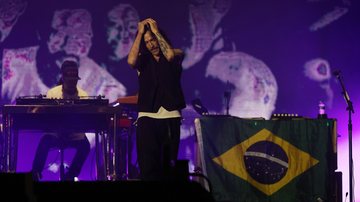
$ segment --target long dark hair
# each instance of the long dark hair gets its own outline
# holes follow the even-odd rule
[[[148,26],[145,26],[144,34],[143,35],[141,39],[140,46],[139,50],[140,54],[145,55],[151,55],[150,51],[147,48],[144,40],[144,36],[147,31],[151,31],[150,32],[155,39],[156,39],[156,37],[154,33],[152,32]],[[171,47],[172,47],[172,44],[165,32],[161,29],[159,27],[159,32]],[[160,51],[161,53],[162,55],[162,51]]]

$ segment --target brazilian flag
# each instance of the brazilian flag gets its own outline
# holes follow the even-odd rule
[[[336,168],[336,120],[328,119],[269,120],[253,120],[224,116],[209,116],[197,119],[197,131],[203,171],[208,177],[211,183],[213,194],[216,201],[252,202],[263,201],[291,202],[332,201],[334,193],[332,188],[334,183],[334,172]]]

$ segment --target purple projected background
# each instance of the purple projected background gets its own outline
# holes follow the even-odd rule
[[[183,85],[188,107],[183,111],[184,123],[182,127],[181,158],[194,159],[194,132],[193,119],[200,116],[191,108],[191,101],[198,97],[211,113],[224,114],[226,109],[224,95],[225,91],[231,91],[230,114],[241,117],[263,117],[268,119],[274,113],[292,113],[312,118],[317,117],[318,101],[324,101],[328,117],[338,119],[338,169],[343,172],[343,187],[344,193],[348,191],[348,134],[347,127],[348,115],[345,102],[341,94],[341,87],[331,72],[340,69],[355,110],[353,121],[353,136],[355,172],[355,181],[360,180],[359,169],[359,153],[360,133],[358,109],[360,102],[359,82],[360,24],[360,6],[358,2],[347,0],[323,0],[271,1],[250,0],[234,1],[230,0],[150,1],[141,0],[125,1],[93,1],[77,0],[73,1],[39,0],[32,1],[20,0],[1,0],[0,5],[0,53],[2,73],[1,92],[1,105],[11,103],[19,96],[45,94],[47,90],[56,84],[59,78],[59,65],[65,58],[76,58],[80,64],[80,85],[91,95],[103,94],[112,101],[124,96],[133,95],[137,92],[137,74],[126,64],[127,54],[132,44],[139,20],[151,17],[157,20],[159,27],[166,31],[174,47],[182,48],[186,54],[183,64]],[[20,137],[18,171],[29,171],[37,143],[41,135],[37,134],[28,134]],[[91,180],[95,178],[94,155],[93,148],[81,174],[80,180]],[[58,176],[56,165],[49,165],[45,180],[54,180]],[[56,162],[58,155],[55,151],[49,155],[49,162]],[[360,187],[355,185],[355,193],[360,193]],[[88,135],[93,147],[93,134]]]

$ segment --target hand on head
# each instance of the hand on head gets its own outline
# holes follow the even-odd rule
[[[138,33],[140,34],[144,34],[145,30],[145,25],[147,24],[143,21],[142,21],[138,23]]]
[[[146,30],[145,27],[148,27],[148,30],[150,27],[150,31],[154,33],[157,33],[159,31],[158,28],[156,21],[151,18],[148,18],[138,23],[138,29],[139,33],[143,34]]]

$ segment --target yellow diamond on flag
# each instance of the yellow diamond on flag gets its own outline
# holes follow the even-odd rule
[[[288,142],[275,135],[270,131],[266,129],[262,129],[262,130],[239,144],[231,148],[219,156],[211,159],[229,172],[243,179],[264,193],[269,196],[276,192],[296,177],[320,162],[307,153],[297,148]]]

